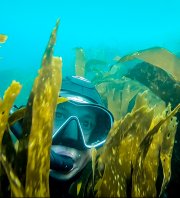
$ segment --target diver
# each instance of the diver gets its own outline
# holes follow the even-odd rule
[[[50,197],[76,197],[77,193],[81,197],[87,197],[87,188],[88,180],[92,178],[91,148],[95,148],[97,149],[103,146],[114,121],[112,113],[104,106],[100,96],[94,85],[88,80],[82,77],[76,76],[68,76],[62,80],[62,85],[60,93],[60,97],[64,97],[68,99],[67,102],[64,102],[57,105],[55,114],[50,159]],[[20,127],[17,122],[11,129],[15,136],[18,138],[20,137]],[[77,192],[77,185],[80,180],[82,185],[80,192]]]

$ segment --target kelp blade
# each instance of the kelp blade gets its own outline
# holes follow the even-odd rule
[[[174,140],[176,129],[177,124],[175,119],[172,119],[175,114],[179,111],[180,106],[178,105],[173,111],[168,114],[170,115],[165,115],[165,114],[160,117],[156,117],[151,124],[150,129],[147,134],[139,145],[135,164],[133,173],[133,177],[132,182],[133,182],[132,197],[140,197],[138,196],[147,197],[157,197],[156,186],[156,182],[158,174],[158,168],[160,159],[159,152],[161,156],[164,149],[164,156],[169,160],[163,161],[161,159],[163,170],[164,176],[163,180],[162,189],[160,195],[164,190],[164,184],[167,184],[169,182],[171,169],[171,159],[172,149],[174,144]],[[168,139],[168,144],[166,140],[167,134],[171,134]],[[172,125],[175,127],[168,127]]]
[[[5,131],[7,134],[8,119],[10,110],[12,107],[15,100],[21,89],[21,85],[18,82],[14,81],[13,81],[9,88],[5,91],[4,97],[3,100],[0,100],[0,160],[9,179],[11,190],[12,195],[15,196],[19,197],[24,195],[24,192],[22,188],[21,189],[21,184],[18,179],[18,178],[14,173],[11,167],[11,163],[7,160],[6,151],[6,150],[5,146],[2,145],[2,141]],[[2,180],[2,168],[0,164],[0,176]],[[12,142],[7,142],[6,145],[10,144]],[[11,156],[7,156],[10,158],[11,158]],[[8,154],[11,155],[11,154],[12,153]]]
[[[28,158],[26,172],[26,186],[25,188],[26,192],[26,196],[33,197],[49,197],[49,180],[50,158],[50,149],[52,141],[52,134],[54,114],[57,102],[59,90],[60,90],[62,78],[62,74],[61,70],[62,62],[61,58],[53,57],[53,49],[56,39],[56,34],[59,22],[57,22],[56,26],[53,31],[51,35],[50,40],[44,55],[42,63],[42,67],[39,72],[39,75],[36,79],[33,88],[32,92],[33,97],[32,116],[32,123],[28,147]]]
[[[10,184],[12,197],[23,197],[25,196],[24,189],[19,179],[15,173],[11,166],[8,162],[6,156],[2,154],[0,154],[0,161],[1,161],[4,168],[8,177]]]
[[[7,126],[9,114],[9,112],[12,107],[15,100],[21,89],[21,85],[18,83],[19,82],[13,81],[9,88],[6,91],[4,95],[4,96],[3,100],[0,100],[0,124],[1,122],[0,129],[0,146],[1,146],[3,135],[5,130]]]
[[[158,47],[154,47],[149,49],[138,51],[134,53],[124,56],[117,61],[120,62],[124,62],[132,60],[136,58],[144,61],[161,68],[173,76],[175,80],[180,81],[180,59],[173,54],[167,50],[163,48]]]
[[[4,34],[0,34],[0,43],[5,43],[8,37],[8,36]]]
[[[76,53],[75,68],[75,72],[77,76],[81,76],[84,77],[85,73],[85,62],[86,64],[85,56],[84,52],[82,48],[77,48],[75,49]]]
[[[158,135],[159,130],[162,126],[170,121],[174,127],[175,123],[170,119],[179,111],[179,105],[168,115],[164,117],[159,114],[155,114],[156,111],[152,108],[149,108],[147,101],[143,98],[145,94],[143,94],[136,99],[136,103],[132,112],[127,114],[124,118],[116,122],[110,132],[98,161],[99,168],[105,166],[103,175],[96,184],[95,189],[97,190],[96,197],[125,197],[129,196],[136,197],[153,197],[157,196],[155,184],[156,184],[158,164],[160,159],[159,156],[160,149],[163,145],[162,134]],[[176,128],[171,127],[171,140],[167,142],[164,150],[166,150],[166,156],[168,159],[165,166],[163,166],[164,178],[166,185],[169,180],[166,175],[170,170],[170,168],[171,154],[174,141],[174,135]],[[148,136],[153,137],[158,134],[157,138],[154,138],[154,141],[149,141]],[[169,134],[166,126],[164,130],[163,134]],[[162,185],[162,191],[165,189]],[[147,142],[143,139],[148,139]],[[132,188],[130,189],[131,184],[132,184]]]

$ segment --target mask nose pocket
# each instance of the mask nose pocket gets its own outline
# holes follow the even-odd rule
[[[63,130],[62,135],[63,138],[67,138],[71,139],[78,140],[78,124],[76,119],[73,119],[69,121],[64,128],[64,132]]]
[[[78,119],[76,116],[71,116],[53,135],[52,142],[53,145],[62,145],[79,149],[83,149],[84,147],[84,142],[82,134],[82,131],[79,120]]]

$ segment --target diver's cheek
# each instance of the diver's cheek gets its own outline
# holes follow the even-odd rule
[[[90,150],[86,150],[88,151],[83,151],[79,152],[78,158],[77,159],[74,163],[73,169],[74,168],[75,168],[79,171],[78,172],[82,170],[87,164],[91,159],[91,157]]]

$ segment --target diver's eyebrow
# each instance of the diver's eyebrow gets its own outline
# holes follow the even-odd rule
[[[60,107],[56,109],[56,112],[59,113],[66,111],[66,108],[62,107]]]
[[[89,118],[87,119],[92,119],[96,116],[95,115],[91,115],[88,113],[84,113],[86,114],[82,114],[81,117],[83,117],[83,119]]]

